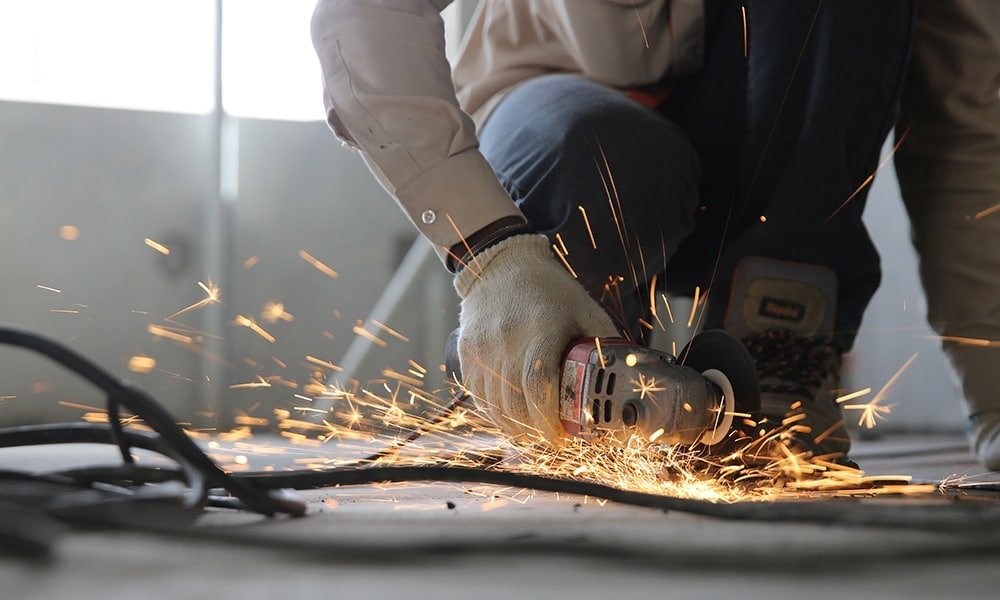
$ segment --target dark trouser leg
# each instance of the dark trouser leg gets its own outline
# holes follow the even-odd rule
[[[532,224],[568,251],[566,259],[583,285],[635,339],[642,339],[644,329],[637,320],[648,301],[647,281],[664,270],[667,261],[693,227],[699,180],[698,158],[682,132],[659,113],[639,105],[618,92],[572,75],[553,75],[532,80],[518,87],[501,103],[480,132],[481,149],[502,182]],[[589,232],[579,207],[584,207],[590,227]],[[617,283],[608,290],[609,277]]]
[[[745,2],[717,1],[719,18],[703,71],[684,82],[662,111],[687,132],[701,158],[705,175],[702,203],[694,233],[682,245],[668,271],[678,291],[690,291],[694,285],[712,286],[706,327],[721,326],[734,267],[744,256],[759,256],[824,265],[836,271],[839,287],[835,342],[841,350],[849,349],[865,308],[880,280],[879,259],[861,219],[867,187],[845,202],[876,168],[880,147],[891,126],[910,42],[914,12],[912,0],[873,2],[866,0],[752,0]],[[740,5],[746,4],[749,27],[749,55],[745,60]],[[722,242],[726,240],[717,272],[712,268]],[[734,82],[745,85],[743,94],[732,94]]]

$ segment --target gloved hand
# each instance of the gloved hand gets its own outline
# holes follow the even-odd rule
[[[559,445],[567,435],[559,420],[559,384],[562,357],[569,343],[577,337],[612,337],[619,335],[609,316],[553,256],[547,239],[542,235],[526,234],[511,237],[480,253],[455,279],[455,287],[462,299],[458,348],[464,384],[491,419],[510,436],[529,434]]]

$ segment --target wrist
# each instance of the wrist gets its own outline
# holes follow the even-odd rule
[[[448,251],[447,268],[454,273],[460,272],[477,254],[510,237],[527,233],[534,233],[534,229],[527,224],[520,216],[509,216],[497,220],[470,235],[460,242],[452,246]]]
[[[509,236],[477,253],[474,259],[470,259],[465,268],[460,268],[454,278],[454,287],[463,301],[467,299],[476,287],[483,285],[493,289],[490,295],[514,293],[523,286],[531,286],[529,273],[548,272],[548,268],[560,268],[552,254],[549,241],[544,235],[533,233],[523,233]]]

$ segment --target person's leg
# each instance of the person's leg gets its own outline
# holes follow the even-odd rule
[[[920,257],[920,272],[927,297],[929,322],[942,337],[943,348],[959,374],[970,417],[971,441],[983,465],[1000,471],[1000,379],[996,368],[1000,361],[1000,287],[1000,109],[997,90],[1000,79],[1000,4],[993,0],[965,0],[961,2],[921,2],[913,59],[901,99],[902,109],[896,135],[909,131],[894,160],[902,193],[912,224],[913,241]]]
[[[668,268],[671,291],[689,292],[696,284],[709,291],[704,327],[724,327],[744,339],[757,365],[762,387],[761,426],[796,446],[830,458],[844,458],[850,445],[834,390],[839,386],[839,356],[850,348],[864,310],[880,280],[879,259],[861,219],[870,174],[875,170],[881,146],[891,126],[908,52],[913,20],[913,1],[817,0],[708,0],[718,14],[703,70],[682,83],[662,111],[687,132],[699,153],[704,171],[703,195],[694,233],[686,239]]]
[[[573,75],[550,75],[521,84],[502,101],[480,132],[480,149],[530,222],[568,252],[565,258],[582,283],[635,339],[642,339],[645,328],[638,324],[648,299],[647,281],[663,270],[666,262],[692,228],[699,183],[698,158],[682,132],[656,111],[641,106],[620,93]],[[609,276],[618,283],[608,290]]]
[[[875,170],[881,146],[891,127],[910,43],[914,13],[914,0],[871,2],[867,0],[751,0],[747,2],[720,2],[721,22],[704,70],[682,88],[665,112],[686,131],[701,154],[704,171],[714,179],[706,182],[698,226],[674,259],[682,273],[686,263],[699,265],[692,282],[712,287],[706,326],[721,326],[727,305],[734,268],[743,257],[758,256],[826,266],[835,272],[838,283],[835,344],[842,351],[849,349],[865,308],[880,280],[879,259],[861,219],[869,175]],[[745,105],[718,93],[719,86],[745,80]],[[746,5],[748,52],[743,66],[744,46],[741,5]],[[733,113],[745,115],[745,131],[731,131]],[[726,244],[717,270],[713,269],[714,258],[724,240]],[[719,179],[736,183],[730,188],[711,184]]]

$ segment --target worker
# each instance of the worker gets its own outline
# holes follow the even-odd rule
[[[343,142],[358,152],[453,273],[461,304],[459,351],[464,383],[493,421],[514,437],[530,432],[558,445],[565,436],[558,417],[559,364],[565,348],[573,338],[623,335],[642,341],[662,320],[659,292],[698,296],[692,327],[725,328],[745,341],[761,375],[763,427],[776,427],[793,416],[788,442],[813,455],[845,461],[851,444],[837,402],[841,356],[851,348],[862,314],[880,281],[878,256],[861,219],[870,178],[893,122],[914,32],[914,1],[818,0],[487,0],[480,3],[452,69],[446,57],[442,11],[448,0],[320,0],[312,20],[312,36],[323,71],[328,124]]]

